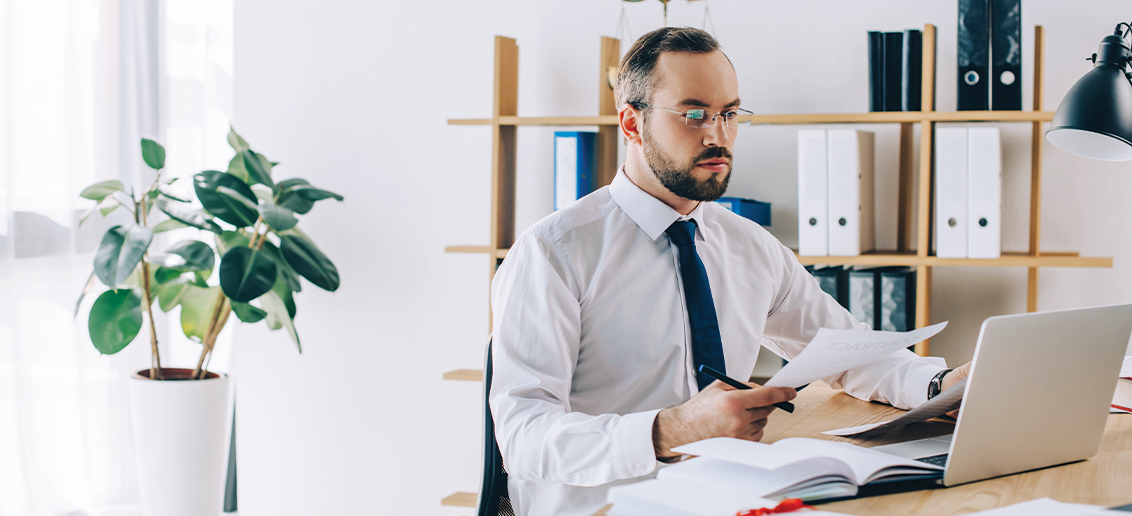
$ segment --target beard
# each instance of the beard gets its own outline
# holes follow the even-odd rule
[[[666,154],[647,130],[643,136],[643,150],[646,162],[662,185],[677,196],[694,201],[713,201],[723,196],[728,186],[732,168],[730,161],[726,172],[714,173],[707,180],[699,181],[691,174],[697,163],[707,159],[722,158],[732,159],[732,153],[725,147],[712,147],[708,148],[684,164],[678,163],[676,159]]]

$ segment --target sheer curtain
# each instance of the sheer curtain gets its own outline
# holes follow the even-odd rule
[[[75,302],[90,273],[93,252],[105,229],[127,219],[116,211],[104,219],[95,214],[80,227],[77,220],[91,203],[77,197],[82,188],[99,180],[118,179],[127,185],[147,185],[152,173],[142,166],[137,142],[142,134],[166,143],[169,173],[185,177],[205,168],[225,168],[229,157],[220,152],[231,116],[232,40],[232,0],[0,0],[0,516],[123,515],[140,513],[126,380],[131,373],[150,365],[144,330],[137,341],[115,356],[100,356],[91,344],[86,325],[90,304],[99,292],[95,291],[77,308]],[[177,309],[157,319],[164,366],[193,366],[200,347],[181,336]],[[226,343],[222,337],[211,370],[226,370]],[[194,235],[185,232],[153,243],[160,246]]]

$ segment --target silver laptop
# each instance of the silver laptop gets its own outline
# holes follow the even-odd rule
[[[940,484],[950,486],[1087,459],[1094,456],[1099,449],[1122,360],[1132,334],[1132,304],[1118,305],[994,317],[986,319],[982,326],[956,427],[952,435],[876,447],[872,449],[899,456],[939,464],[946,468]]]

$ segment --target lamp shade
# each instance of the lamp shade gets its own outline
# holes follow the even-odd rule
[[[1108,36],[1102,40],[1095,67],[1083,76],[1068,92],[1059,106],[1046,136],[1051,143],[1066,151],[1089,158],[1106,161],[1123,161],[1132,160],[1132,85],[1125,73],[1125,67],[1131,54],[1122,37]]]

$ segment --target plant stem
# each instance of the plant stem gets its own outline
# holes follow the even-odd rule
[[[141,261],[142,275],[143,296],[150,323],[151,357],[150,379],[159,380],[163,379],[156,330],[156,322],[153,315],[152,308],[151,287],[149,269],[149,265],[146,260],[147,252]],[[135,219],[139,225],[145,228],[147,217],[144,197],[142,202],[136,204]]]
[[[202,352],[197,365],[191,377],[195,379],[200,373],[207,354],[211,351],[210,346],[210,337],[215,333],[219,333],[216,329],[222,312],[228,301],[222,290],[220,290],[215,299],[216,307],[211,314],[204,339],[202,341]]]

